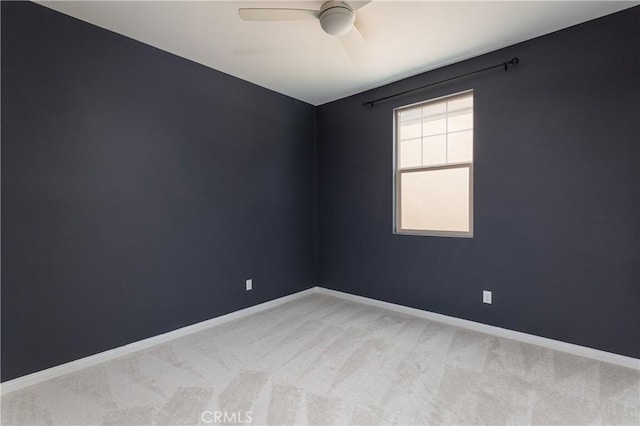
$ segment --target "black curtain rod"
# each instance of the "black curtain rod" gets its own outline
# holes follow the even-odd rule
[[[373,107],[374,104],[417,91],[433,86],[459,79],[472,75],[493,69],[503,67],[506,73],[508,69],[509,65],[516,65],[519,61],[518,57],[514,57],[509,61],[491,66],[481,69],[433,83],[384,97],[376,99],[371,101],[367,101],[363,102],[363,107],[369,106]]]

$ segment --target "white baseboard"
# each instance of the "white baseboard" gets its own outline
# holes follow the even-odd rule
[[[0,384],[0,394],[4,395],[32,385],[111,360],[179,338],[208,328],[278,306],[282,304],[302,297],[309,294],[317,292],[317,287],[309,289],[223,315],[152,337],[76,360],[7,381]]]
[[[633,369],[640,370],[640,359],[621,355],[547,338],[485,324],[400,305],[320,287],[316,287],[316,292],[368,305],[386,309],[409,315],[427,319],[497,336],[540,346],[559,351],[589,358]]]
[[[625,356],[529,334],[458,318],[400,305],[320,287],[314,287],[309,289],[246,308],[201,322],[83,358],[17,378],[0,384],[1,395],[16,391],[29,386],[133,353],[145,349],[227,322],[269,309],[276,307],[284,303],[315,293],[328,295],[417,317],[423,318],[493,335],[536,345],[637,370],[640,370],[640,359]]]

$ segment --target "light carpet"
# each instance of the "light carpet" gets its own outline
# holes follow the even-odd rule
[[[569,424],[640,424],[640,375],[638,371],[328,296],[315,293],[270,310],[230,322],[139,352],[5,395],[2,399],[2,425],[76,424],[141,425],[247,424],[340,424],[518,425]]]

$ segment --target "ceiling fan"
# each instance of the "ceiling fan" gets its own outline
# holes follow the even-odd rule
[[[367,43],[358,28],[356,22],[356,10],[360,9],[372,0],[366,1],[353,1],[348,3],[343,1],[327,1],[323,3],[319,10],[291,8],[239,8],[238,13],[240,18],[245,21],[286,21],[309,20],[319,20],[321,27],[327,34],[338,37],[343,47],[351,59],[358,63],[366,61],[370,58],[370,52]]]

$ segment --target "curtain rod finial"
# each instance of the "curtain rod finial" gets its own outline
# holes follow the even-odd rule
[[[511,60],[503,63],[504,69],[506,71],[508,70],[508,66],[511,65],[515,65],[519,62],[519,58],[517,57],[513,57]]]

